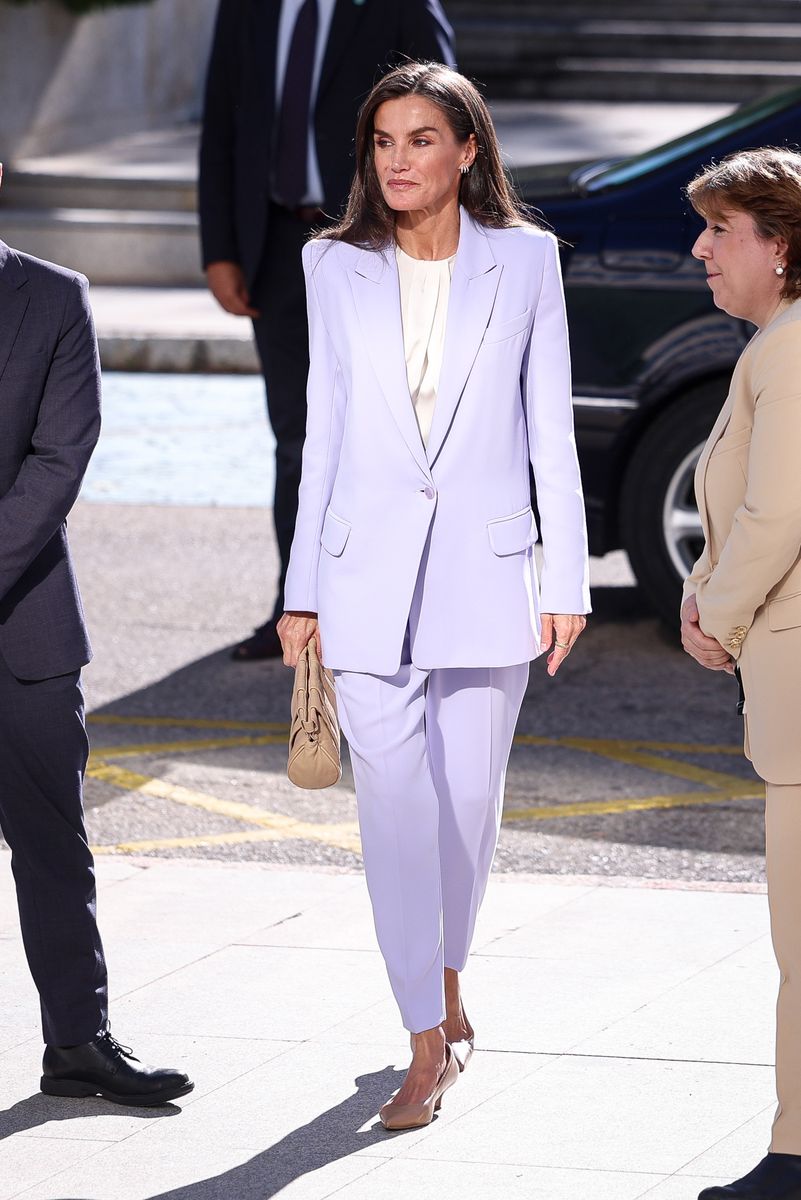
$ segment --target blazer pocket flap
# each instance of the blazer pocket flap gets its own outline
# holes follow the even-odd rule
[[[769,627],[771,631],[778,631],[801,626],[801,592],[771,601],[768,606],[768,613]]]
[[[533,512],[530,506],[514,514],[488,522],[487,528],[492,551],[499,556],[507,556],[526,550],[537,540],[537,530]]]
[[[344,550],[351,530],[351,524],[336,516],[330,509],[326,512],[321,535],[321,544],[328,553],[334,556],[340,556]]]
[[[483,341],[487,344],[507,339],[526,329],[529,325],[531,320],[531,308],[511,319],[500,322],[493,322],[486,329]]]

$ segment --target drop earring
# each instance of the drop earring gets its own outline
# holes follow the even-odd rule
[[[462,176],[466,176],[469,172],[470,168],[469,164],[462,164],[459,169]]]
[[[785,272],[785,268],[783,264],[777,263],[774,269],[777,276],[782,276]]]

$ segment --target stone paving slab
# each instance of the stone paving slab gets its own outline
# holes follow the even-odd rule
[[[146,1058],[191,1070],[197,1090],[179,1103],[147,1111],[42,1096],[37,1092],[40,1050],[35,999],[16,932],[12,882],[5,851],[0,857],[0,967],[4,1000],[0,1034],[0,1200],[263,1200],[276,1195],[293,1200],[382,1200],[420,1196],[560,1200],[579,1195],[585,1200],[692,1200],[701,1187],[742,1173],[764,1151],[774,1103],[770,1047],[774,985],[765,897],[760,891],[655,887],[642,883],[522,876],[493,879],[465,980],[467,1000],[480,1050],[430,1128],[388,1136],[376,1122],[377,1109],[399,1082],[409,1054],[374,943],[368,944],[369,909],[363,879],[357,875],[240,864],[135,859],[99,861],[100,915],[111,963],[114,1031]]]

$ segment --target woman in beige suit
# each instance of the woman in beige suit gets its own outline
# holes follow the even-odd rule
[[[695,482],[706,547],[686,583],[682,614],[683,648],[705,668],[738,673],[744,697],[745,751],[766,784],[766,861],[772,936],[781,976],[777,1016],[777,1108],[769,1153],[747,1176],[727,1186],[704,1189],[698,1200],[801,1200],[801,154],[780,148],[738,152],[706,170],[688,186],[688,199],[707,223],[692,251],[705,265],[716,306],[759,327],[736,364],[729,394],[699,461]]]

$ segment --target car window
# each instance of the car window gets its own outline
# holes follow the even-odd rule
[[[801,103],[801,88],[796,88],[741,107],[715,122],[649,151],[611,164],[605,163],[592,164],[576,173],[573,178],[574,187],[585,194],[592,194],[626,184],[718,142],[722,139],[742,131],[749,126]]]

